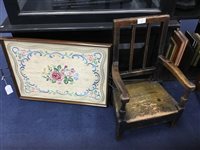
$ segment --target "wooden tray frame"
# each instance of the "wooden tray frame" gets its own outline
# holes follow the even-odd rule
[[[12,77],[16,88],[17,93],[20,99],[33,100],[41,101],[58,102],[64,103],[77,104],[95,106],[105,107],[107,106],[108,88],[108,84],[109,64],[110,58],[109,60],[110,54],[111,44],[102,44],[94,43],[76,42],[71,41],[53,40],[42,39],[24,38],[0,38],[0,42],[2,46],[7,62],[10,70],[11,70]],[[107,68],[106,69],[105,79],[106,85],[105,98],[103,103],[85,102],[84,102],[80,100],[73,101],[75,100],[66,100],[54,98],[48,97],[50,98],[38,97],[28,96],[24,96],[21,89],[19,89],[18,82],[17,84],[16,77],[15,68],[13,68],[5,42],[5,41],[16,42],[26,42],[35,44],[39,43],[40,44],[49,44],[62,45],[79,46],[83,46],[83,48],[85,48],[90,47],[107,49],[106,63]]]

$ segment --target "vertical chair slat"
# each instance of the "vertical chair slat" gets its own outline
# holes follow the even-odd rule
[[[119,49],[120,35],[120,26],[119,28],[118,24],[114,24],[114,32],[113,37],[114,35],[113,42],[113,61],[119,61]]]
[[[151,31],[151,24],[148,24],[147,27],[147,32],[145,44],[144,54],[143,59],[143,63],[142,68],[144,69],[146,66],[148,52],[148,48],[149,42]]]
[[[134,52],[135,38],[135,30],[136,30],[135,26],[132,26],[132,30],[131,39],[130,54],[129,61],[129,71],[132,71],[133,63]]]
[[[165,43],[164,43],[166,40],[167,35],[168,25],[169,20],[166,21],[161,23],[161,31],[160,38],[160,42],[158,50],[159,50],[158,52],[158,56],[159,55],[163,54]]]

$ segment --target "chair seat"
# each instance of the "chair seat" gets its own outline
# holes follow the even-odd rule
[[[130,97],[130,101],[126,105],[126,119],[127,123],[130,123],[142,120],[146,120],[155,118],[159,117],[176,113],[178,113],[178,110],[177,103],[168,93],[158,82],[148,81],[144,81],[146,82],[140,82],[136,83],[128,84],[125,85],[129,93]],[[114,95],[115,105],[117,110],[116,111],[118,113],[121,105],[119,93],[116,89],[113,93]]]

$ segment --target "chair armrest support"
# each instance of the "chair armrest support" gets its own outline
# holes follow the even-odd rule
[[[187,79],[180,69],[176,66],[170,61],[166,59],[162,56],[160,55],[159,57],[162,62],[162,63],[173,75],[180,83],[181,85],[182,83],[183,87],[190,91],[193,91],[195,89],[195,85]]]
[[[129,102],[129,95],[127,90],[124,84],[124,83],[121,78],[118,67],[118,62],[113,62],[112,67],[112,77],[115,84],[117,88],[120,92],[121,94],[121,98],[122,102],[126,103]]]

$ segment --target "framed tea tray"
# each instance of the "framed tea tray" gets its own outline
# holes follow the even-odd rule
[[[109,50],[111,45],[107,44],[96,44],[50,40],[18,38],[3,38],[1,42],[14,78],[19,96],[23,99],[35,100],[39,100],[70,103],[79,104],[99,106],[106,106],[107,93],[108,67]]]

